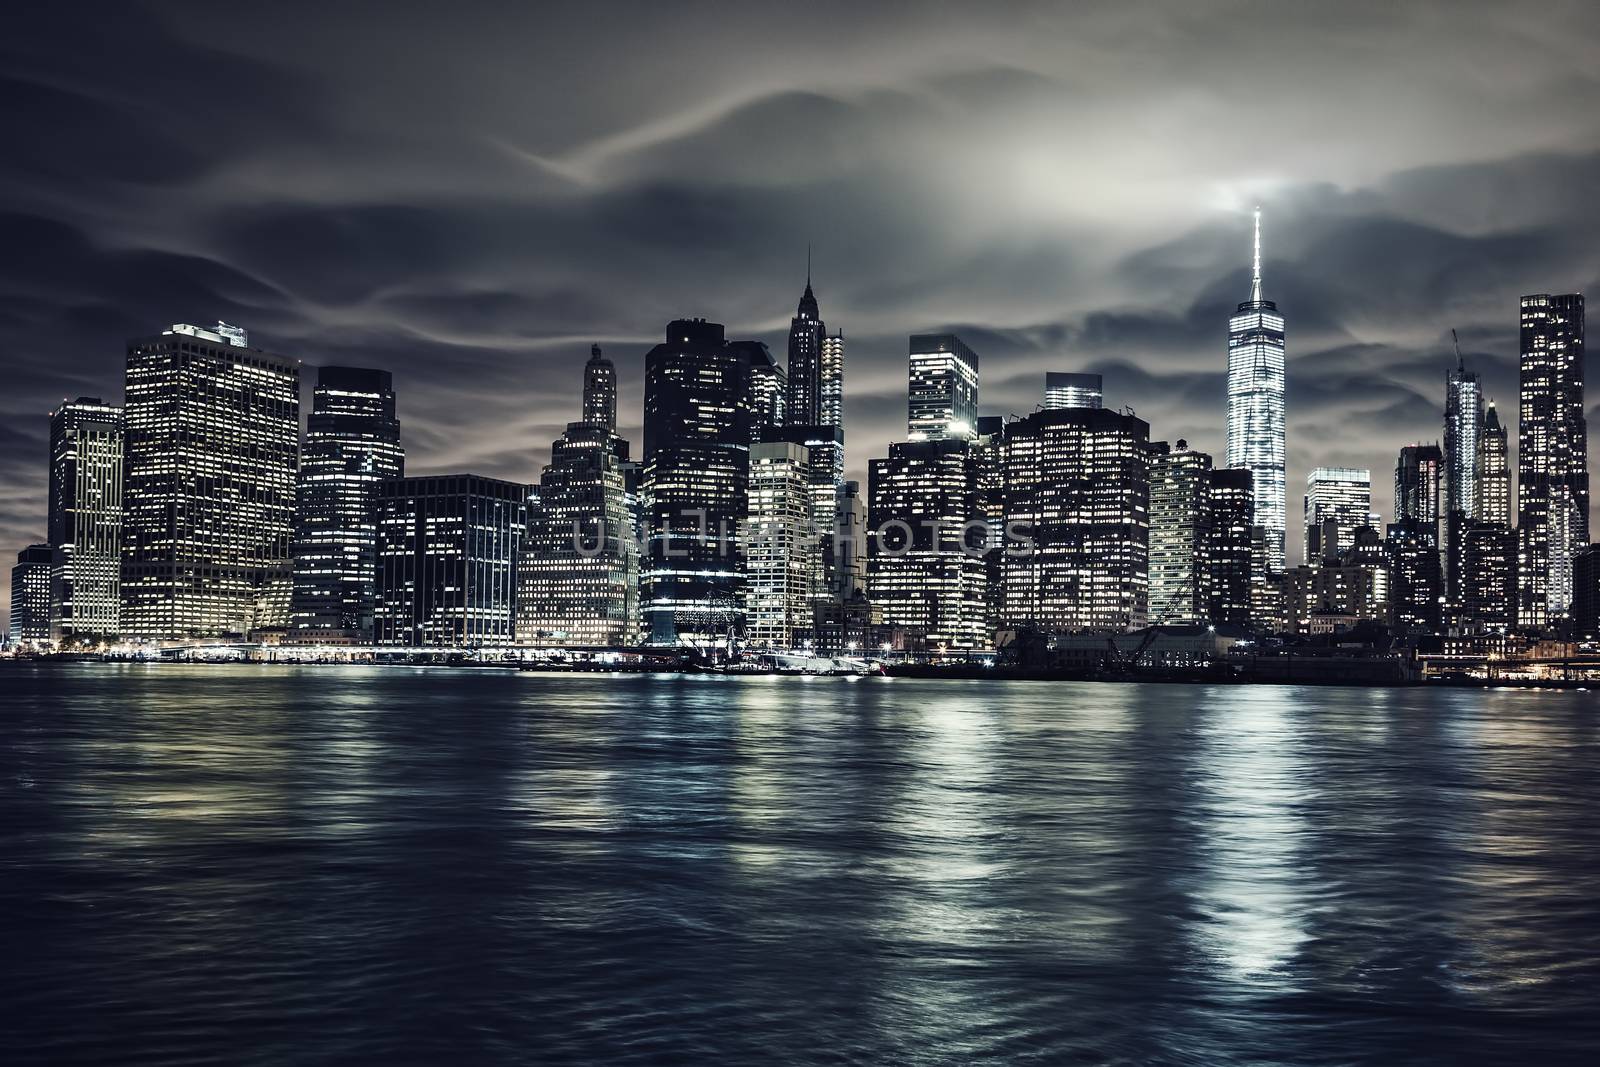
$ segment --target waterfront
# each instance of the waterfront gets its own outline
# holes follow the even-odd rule
[[[63,663],[0,670],[0,900],[10,953],[3,988],[11,1062],[1108,1062],[1238,1064],[1593,1062],[1600,1040],[1590,1007],[1600,978],[1600,733],[1593,694],[761,677],[552,675],[478,670]]]

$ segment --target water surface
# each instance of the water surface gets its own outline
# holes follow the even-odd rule
[[[7,1063],[1030,1063],[1289,1064],[1596,1062],[1600,1050],[1600,740],[1593,694],[831,679],[557,675],[442,669],[67,664],[0,669],[0,920]]]

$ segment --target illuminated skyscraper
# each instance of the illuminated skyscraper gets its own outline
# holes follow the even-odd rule
[[[1207,568],[1208,617],[1215,625],[1248,626],[1252,619],[1252,532],[1254,528],[1254,496],[1251,471],[1244,469],[1224,469],[1211,470],[1208,489],[1209,507]]]
[[[1326,558],[1334,558],[1352,546],[1356,530],[1364,526],[1378,527],[1378,517],[1371,509],[1371,477],[1369,469],[1318,467],[1308,475],[1304,506],[1305,562],[1314,566]],[[1337,536],[1333,544],[1324,543],[1327,524],[1331,520]]]
[[[127,350],[125,404],[126,439],[122,555],[122,632],[125,637],[153,640],[217,636],[287,626],[299,443],[299,361],[250,347],[243,331],[222,323],[214,330],[179,324],[161,334],[132,341]]]
[[[378,510],[380,595],[375,614],[376,643],[391,646],[460,648],[511,643],[514,637],[517,563],[527,525],[526,502],[529,492],[527,485],[466,474],[393,479],[380,484]]]
[[[824,394],[829,391],[825,382],[823,352],[826,332],[812,288],[808,270],[807,283],[791,323],[788,345],[786,421],[800,425],[813,425],[823,423]]]
[[[1487,407],[1480,434],[1480,452],[1478,464],[1477,517],[1481,520],[1509,525],[1511,521],[1508,437],[1507,430],[1500,421],[1494,404],[1490,402]]]
[[[1444,567],[1447,609],[1453,617],[1462,599],[1462,552],[1466,525],[1478,517],[1480,488],[1479,463],[1484,412],[1481,382],[1477,373],[1467,371],[1457,347],[1457,366],[1447,373],[1444,437]]]
[[[599,345],[593,344],[591,350],[591,355],[584,369],[582,422],[613,432],[616,427],[617,387],[616,370],[611,360],[605,358]]]
[[[1540,629],[1554,617],[1566,613],[1572,597],[1572,557],[1588,546],[1589,481],[1584,393],[1584,301],[1582,296],[1537,294],[1521,298],[1520,395],[1518,447],[1519,627]]]
[[[1209,617],[1209,591],[1210,489],[1213,461],[1208,454],[1191,449],[1182,438],[1169,450],[1163,442],[1152,446],[1149,521],[1149,620],[1162,625],[1201,622]]]
[[[823,337],[822,346],[820,424],[843,429],[843,384],[845,345],[841,332]]]
[[[821,547],[813,521],[809,452],[804,446],[783,440],[753,444],[750,455],[749,514],[747,528],[747,633],[752,645],[783,650],[795,648],[813,629],[813,603],[821,583]]]
[[[665,340],[646,355],[644,402],[643,510],[647,539],[643,570],[643,616],[648,641],[655,644],[721,645],[744,628],[745,566],[741,528],[746,519],[750,436],[749,360],[725,341],[723,325],[696,319],[669,322]]]
[[[528,504],[528,536],[519,555],[516,631],[519,643],[588,646],[632,645],[639,639],[639,546],[629,487],[628,443],[615,434],[615,408],[593,402],[594,358],[585,368],[583,421],[568,424],[561,438],[554,442],[539,485]]]
[[[318,368],[300,470],[289,639],[309,643],[367,644],[372,641],[374,611],[377,599],[377,503],[380,483],[404,475],[404,458],[390,372],[370,369],[329,366]]]
[[[1098,374],[1078,373],[1046,372],[1044,408],[1053,409],[1076,407],[1101,408],[1103,397],[1102,376]]]
[[[747,361],[750,380],[749,385],[750,432],[752,442],[760,440],[763,433],[784,425],[786,421],[786,375],[783,367],[777,364],[766,344],[758,341],[730,341],[728,348],[738,353]]]
[[[1285,563],[1286,510],[1285,503],[1285,322],[1275,303],[1262,296],[1260,210],[1255,211],[1255,240],[1250,298],[1239,306],[1229,325],[1228,388],[1226,451],[1227,467],[1251,469],[1256,500],[1256,523],[1264,528],[1266,564],[1272,574],[1283,570]]]
[[[978,356],[953,334],[911,335],[910,340],[908,413],[909,438],[913,441],[942,438],[969,440],[975,435],[978,412]]]
[[[1124,631],[1144,626],[1148,615],[1150,461],[1147,423],[1135,416],[1105,409],[1068,408],[1039,411],[1005,426],[1005,516],[1007,524],[1030,542],[1023,551],[1011,551],[1005,559],[1005,621],[1057,632]]]
[[[1388,527],[1388,547],[1391,576],[1392,618],[1397,627],[1438,633],[1442,624],[1444,585],[1440,548],[1441,498],[1444,458],[1438,445],[1414,445],[1402,447],[1395,471],[1395,522]]]
[[[40,648],[48,647],[51,640],[51,576],[53,553],[49,544],[35,544],[21,550],[11,571],[10,638],[11,644]]]
[[[120,567],[125,435],[122,409],[102,403],[98,398],[80,397],[77,401],[63,403],[51,416],[51,460],[49,490],[49,539],[54,555],[51,576],[51,629],[53,641],[61,648],[99,644],[114,638],[120,631]]]

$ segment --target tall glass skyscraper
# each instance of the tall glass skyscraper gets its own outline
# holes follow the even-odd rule
[[[125,390],[126,441],[122,562],[123,636],[155,640],[217,636],[287,626],[292,572],[290,548],[293,533],[300,430],[299,361],[250,347],[244,331],[219,323],[215,330],[179,324],[158,335],[131,341],[127,351]]]
[[[1305,562],[1314,566],[1326,558],[1333,558],[1352,547],[1356,530],[1363,526],[1378,527],[1378,517],[1371,509],[1371,478],[1369,469],[1318,467],[1308,475],[1304,506]],[[1329,544],[1326,535],[1331,520],[1335,537]]]
[[[1467,370],[1457,347],[1457,366],[1447,373],[1444,436],[1444,570],[1447,608],[1453,616],[1462,601],[1462,551],[1467,525],[1478,518],[1480,481],[1478,466],[1480,457],[1483,416],[1483,395],[1479,374]]]
[[[120,600],[120,564],[125,440],[122,409],[87,396],[63,404],[51,415],[51,460],[49,490],[49,540],[53,553],[50,604],[52,638],[59,648],[100,644],[119,634]]]
[[[391,375],[388,371],[327,365],[318,369],[300,469],[289,638],[302,643],[371,644],[377,592],[377,490],[383,481],[404,476],[404,458]]]
[[[977,355],[953,334],[911,335],[909,359],[908,428],[912,441],[941,438],[972,439],[976,433],[979,362]]]
[[[591,348],[591,355],[585,366],[582,405],[582,422],[611,431],[616,429],[617,383],[616,371],[613,362],[604,356],[600,345],[594,344]]]
[[[795,316],[791,320],[788,349],[786,421],[801,425],[821,424],[825,392],[830,390],[825,382],[823,352],[826,329],[821,317],[809,276]]]
[[[1284,570],[1286,536],[1285,321],[1273,302],[1263,299],[1261,267],[1261,214],[1257,208],[1254,218],[1255,226],[1252,285],[1249,300],[1240,303],[1229,324],[1226,447],[1227,467],[1251,469],[1256,502],[1256,522],[1264,529],[1265,564],[1271,574]]]
[[[1588,544],[1589,481],[1584,393],[1584,300],[1582,295],[1534,295],[1522,297],[1520,340],[1520,402],[1518,443],[1519,627],[1541,629],[1552,617],[1566,613],[1572,597],[1572,560]]]
[[[1180,438],[1170,450],[1163,441],[1152,445],[1153,458],[1149,492],[1149,572],[1148,617],[1152,623],[1195,623],[1207,619],[1209,608],[1209,571],[1207,566],[1210,529],[1211,455],[1189,448],[1187,442]]]

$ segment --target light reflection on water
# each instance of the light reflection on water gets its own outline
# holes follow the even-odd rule
[[[1285,1063],[1506,1062],[1537,1046],[1544,1062],[1590,1062],[1600,1043],[1588,1009],[1600,970],[1596,709],[1588,695],[818,679],[541,676],[484,671],[68,665],[0,673],[0,904],[13,960],[3,986],[16,1062],[118,1060],[132,1047],[152,1061],[975,1062]]]

